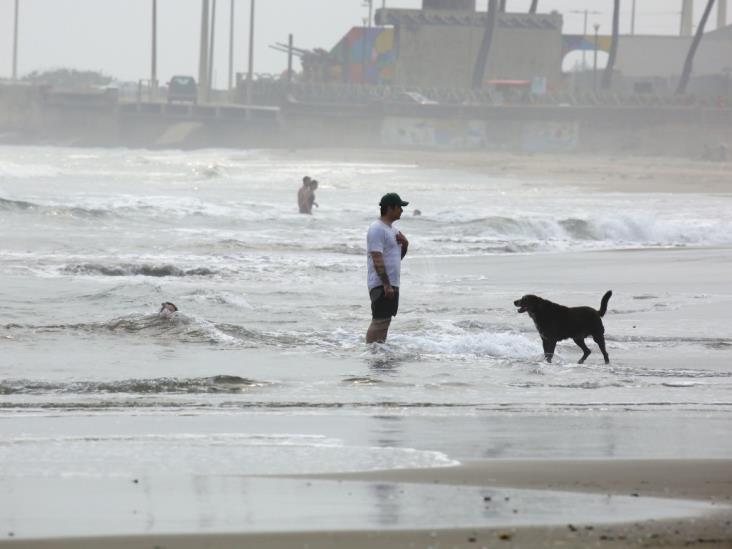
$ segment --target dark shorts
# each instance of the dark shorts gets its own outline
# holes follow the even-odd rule
[[[375,319],[382,319],[389,318],[396,316],[399,303],[399,287],[393,287],[395,294],[393,299],[389,299],[385,297],[384,288],[383,286],[379,286],[370,290],[371,307],[372,311],[372,317]]]

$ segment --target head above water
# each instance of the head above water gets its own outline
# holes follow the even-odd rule
[[[161,308],[159,312],[159,316],[166,318],[168,318],[173,315],[173,313],[177,312],[178,310],[177,306],[171,302],[164,302],[161,304]]]

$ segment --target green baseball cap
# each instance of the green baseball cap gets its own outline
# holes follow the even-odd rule
[[[410,203],[406,201],[403,201],[400,196],[396,193],[387,193],[382,197],[380,201],[379,206],[399,206],[404,207]]]

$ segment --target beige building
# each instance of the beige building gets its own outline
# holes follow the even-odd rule
[[[471,84],[477,56],[483,37],[487,13],[475,11],[475,0],[457,1],[424,0],[423,10],[395,9],[377,9],[377,24],[393,26],[395,30],[394,45],[396,56],[394,84],[404,86],[452,88],[469,88]],[[550,87],[559,85],[561,74],[562,46],[562,16],[556,13],[547,14],[503,13],[498,15],[485,75],[485,81],[506,80],[530,80],[544,78]]]
[[[615,68],[622,76],[632,78],[677,78],[681,74],[684,62],[693,38],[689,36],[621,36],[619,43]],[[706,33],[703,38],[696,53],[693,68],[693,76],[723,75],[732,73],[732,25]]]

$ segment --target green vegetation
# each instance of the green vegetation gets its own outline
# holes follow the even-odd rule
[[[45,84],[63,88],[77,88],[97,86],[103,86],[112,82],[113,78],[98,71],[85,71],[73,69],[62,68],[53,70],[39,71],[34,71],[23,77],[23,80],[38,84]]]

